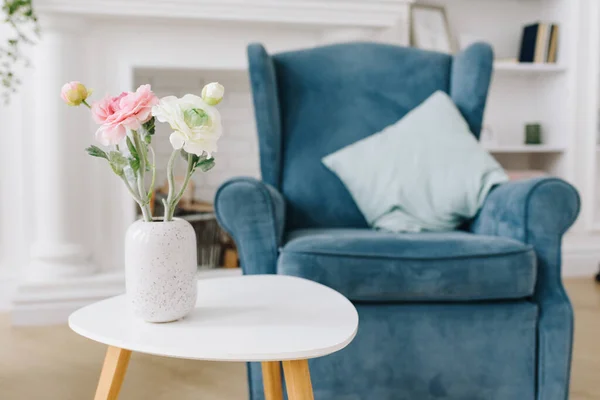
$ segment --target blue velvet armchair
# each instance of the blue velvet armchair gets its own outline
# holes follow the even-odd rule
[[[322,157],[394,123],[439,89],[448,93],[459,108],[475,136],[479,136],[492,70],[493,56],[490,46],[478,43],[454,56],[382,44],[354,43],[269,55],[260,44],[248,46],[250,73],[258,129],[262,180],[238,177],[223,184],[215,198],[218,221],[236,240],[244,274],[287,274],[314,280],[338,290],[356,305],[360,319],[359,333],[347,349],[310,363],[316,399],[335,400],[565,400],[568,396],[573,324],[573,312],[561,281],[561,238],[580,212],[577,190],[558,178],[545,178],[505,183],[492,190],[476,218],[458,231],[394,234],[370,230],[342,182],[321,163]],[[260,365],[248,365],[251,400],[263,400]]]

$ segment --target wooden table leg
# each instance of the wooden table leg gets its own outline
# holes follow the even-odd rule
[[[283,393],[281,375],[281,366],[280,362],[262,362],[262,371],[264,392],[266,400],[283,400]]]
[[[125,375],[132,351],[110,346],[109,345],[106,355],[99,381],[95,397],[94,400],[117,400]]]
[[[288,397],[289,400],[314,400],[309,368],[307,360],[295,360],[291,361],[283,361],[283,366]]]

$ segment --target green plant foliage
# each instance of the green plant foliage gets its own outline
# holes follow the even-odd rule
[[[125,157],[118,151],[111,151],[108,155],[108,159],[111,167],[115,173],[120,176],[123,175],[123,171],[126,166],[129,165],[129,160]]]
[[[212,158],[208,159],[205,158],[198,161],[196,164],[195,168],[199,168],[202,172],[206,172],[213,168],[215,165],[215,160],[213,156]]]
[[[132,157],[139,159],[139,156],[137,150],[134,145],[129,136],[127,136],[126,139],[126,143],[130,153]]]
[[[191,153],[191,164],[192,172],[198,168],[203,172],[207,172],[215,166],[215,161],[214,157],[208,159],[206,154],[199,156]],[[182,158],[188,163],[188,157],[190,154],[185,151],[182,148],[181,153]]]
[[[140,167],[140,158],[137,150],[130,138],[131,137],[127,136],[126,139],[127,146],[131,155],[129,158],[129,164],[132,169],[136,174]]]
[[[147,137],[155,134],[155,117],[152,117],[152,118],[142,125],[143,129],[145,132],[145,138],[149,138]],[[150,143],[149,141],[146,142]]]
[[[11,94],[16,92],[18,86],[22,83],[15,71],[20,65],[29,66],[29,61],[24,55],[22,51],[23,45],[31,45],[35,44],[34,39],[39,36],[39,30],[38,19],[32,4],[32,0],[4,0],[2,10],[5,16],[4,23],[10,25],[13,31],[13,35],[9,38],[4,46],[0,46],[0,81],[4,89],[2,94],[6,102],[8,102]]]
[[[91,145],[91,146],[85,149],[88,154],[94,157],[104,158],[108,160],[109,159],[107,153],[98,147],[94,145]]]

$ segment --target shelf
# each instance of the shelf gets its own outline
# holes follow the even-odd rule
[[[543,73],[558,73],[565,72],[566,68],[562,65],[545,63],[522,63],[506,61],[495,61],[494,64],[494,70],[503,72],[526,73],[536,74]]]
[[[540,145],[516,145],[512,146],[496,145],[488,146],[484,145],[484,147],[488,152],[497,154],[501,153],[508,154],[513,154],[518,153],[522,154],[533,153],[561,153],[565,151],[565,148],[561,146],[557,146],[547,145],[542,144]]]
[[[205,279],[225,277],[233,277],[242,275],[242,268],[199,268],[197,275],[198,279]]]
[[[189,222],[208,221],[214,220],[216,219],[216,215],[212,212],[204,212],[202,213],[192,214],[176,216],[178,218],[180,218]]]

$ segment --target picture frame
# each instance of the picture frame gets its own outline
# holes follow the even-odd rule
[[[411,46],[425,50],[435,51],[449,54],[453,54],[456,49],[452,37],[448,18],[445,7],[425,4],[412,4],[410,10],[410,40]]]

